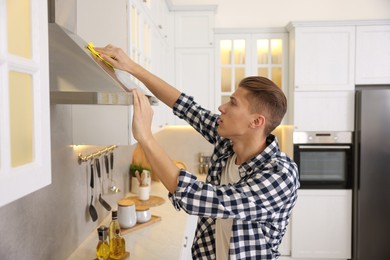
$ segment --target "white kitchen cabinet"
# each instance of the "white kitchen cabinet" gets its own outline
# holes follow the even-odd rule
[[[369,84],[390,84],[390,22],[386,25],[381,25],[357,26],[356,33],[356,84],[366,85]]]
[[[49,73],[48,48],[47,0],[38,0],[36,1],[6,1],[1,3],[0,30],[0,169],[0,207],[51,184],[51,162],[50,127]]]
[[[215,39],[216,42],[215,51],[215,109],[228,101],[242,79],[248,75],[251,75],[253,68],[251,56],[258,56],[254,53],[252,53],[251,42],[251,34],[235,34],[217,33]]]
[[[214,24],[214,10],[190,11],[187,10],[183,11],[178,10],[174,12],[175,36],[175,48],[185,48],[214,47],[214,36],[213,32]],[[210,8],[205,9],[215,9],[211,5]]]
[[[158,0],[160,1],[151,1],[150,8],[151,12],[150,17],[153,17],[152,21],[155,25],[157,29],[158,28],[159,32],[163,38],[171,38],[172,34],[171,21],[171,16],[170,12],[166,3],[166,1],[162,0]]]
[[[354,81],[355,59],[355,26],[314,26],[309,23],[294,24],[294,23],[290,25],[290,65],[293,69],[291,70],[290,79],[291,85],[297,91],[328,91],[353,90],[355,85]]]
[[[195,234],[198,218],[198,216],[196,216],[188,215],[187,218],[185,232],[184,236],[183,241],[180,260],[192,260],[191,249],[193,242]],[[279,248],[279,251],[282,256],[287,256],[291,255],[291,220],[290,223],[288,227],[285,235],[281,244]]]
[[[207,109],[212,110],[214,106],[214,89],[213,85],[214,77],[214,53],[212,48],[179,48],[175,50],[176,78],[176,87],[181,91],[189,95],[194,97],[195,101]],[[176,125],[186,124],[183,120],[176,118]]]
[[[215,80],[215,89],[216,87],[215,102],[216,108],[229,100],[229,98],[236,89],[239,83],[244,77],[256,75],[269,78],[285,92],[286,96],[288,95],[288,36],[284,29],[266,29],[259,31],[254,30],[242,32],[222,29],[217,31],[215,53],[216,57],[215,62],[216,73]]]
[[[177,7],[174,10],[174,29],[175,39],[174,43],[175,71],[175,81],[174,86],[182,92],[194,97],[195,101],[205,108],[212,110],[214,109],[214,61],[213,34],[215,6],[202,6],[191,12],[189,8]],[[175,117],[174,122],[175,125],[187,125],[185,121]]]
[[[291,219],[290,217],[290,221],[285,234],[281,243],[279,247],[279,252],[281,255],[282,256],[290,256],[291,254]]]
[[[292,220],[292,231],[291,235],[292,241],[292,252],[291,256],[294,258],[307,259],[315,259],[319,258],[328,259],[351,259],[351,237],[352,215],[352,190],[306,190],[300,189],[298,192],[298,201],[293,211]]]
[[[197,226],[198,216],[188,215],[187,216],[186,224],[182,247],[181,251],[180,260],[193,260],[191,250],[194,239],[196,228]]]
[[[296,91],[294,94],[294,131],[354,131],[354,91],[326,91],[322,92],[316,91],[313,92],[309,91]]]

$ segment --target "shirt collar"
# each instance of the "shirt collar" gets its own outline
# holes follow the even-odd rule
[[[252,173],[254,169],[259,167],[265,162],[269,160],[275,153],[279,151],[279,147],[277,139],[274,135],[270,134],[266,139],[266,143],[267,145],[265,149],[260,153],[259,154],[248,161],[242,164],[239,168],[239,173],[241,178],[242,178]]]

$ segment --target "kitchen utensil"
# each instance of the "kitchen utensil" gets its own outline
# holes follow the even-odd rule
[[[107,154],[105,154],[104,157],[104,163],[106,171],[107,177],[108,180],[109,178],[109,160]]]
[[[114,156],[113,152],[111,150],[110,155],[110,165],[111,171],[110,176],[111,186],[110,190],[116,193],[120,191],[118,187],[117,188],[116,183],[113,176],[114,171],[113,173]]]
[[[90,166],[91,178],[90,178],[91,196],[91,201],[89,207],[89,212],[91,217],[94,222],[97,220],[98,216],[97,212],[94,206],[93,205],[94,187],[94,177],[93,164],[91,160]]]
[[[95,159],[95,164],[97,172],[98,178],[99,178],[100,186],[99,201],[104,208],[108,211],[111,211],[111,207],[102,197],[103,183],[101,178],[101,174],[100,159],[98,158]]]
[[[120,225],[121,228],[129,228],[135,225],[137,221],[136,215],[135,202],[130,199],[126,198],[119,201],[118,202],[118,221]]]

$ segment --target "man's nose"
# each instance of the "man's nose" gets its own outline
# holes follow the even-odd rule
[[[223,107],[224,109],[224,104],[223,104],[219,106],[218,109],[222,114],[224,111]]]

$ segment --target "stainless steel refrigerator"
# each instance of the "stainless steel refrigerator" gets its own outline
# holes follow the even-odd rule
[[[355,157],[353,224],[353,260],[381,260],[390,259],[390,86],[367,86],[365,87],[357,87],[356,95],[355,130],[354,147],[355,145]]]

